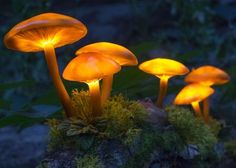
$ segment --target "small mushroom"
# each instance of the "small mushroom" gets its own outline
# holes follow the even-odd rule
[[[99,42],[91,44],[90,44],[83,47],[76,51],[76,55],[78,55],[82,53],[93,52],[97,52],[102,54],[112,59],[117,62],[120,66],[130,66],[137,65],[138,63],[137,59],[133,53],[131,51],[124,47],[123,46],[108,42]],[[102,98],[102,103],[103,105],[110,96],[110,94],[112,87],[113,75],[110,75],[103,78],[102,87],[102,95],[101,100]]]
[[[88,53],[83,53],[78,55],[78,56],[71,60],[64,70],[63,74],[63,78],[67,80],[81,82],[88,84],[91,98],[92,110],[93,116],[96,117],[100,116],[102,114],[101,105],[100,88],[99,84],[99,80],[104,78],[105,76],[112,75],[116,73],[121,69],[120,65],[111,59],[106,57],[99,53],[91,52],[86,52]]]
[[[159,108],[162,108],[163,106],[163,101],[167,91],[167,87],[169,78],[170,78],[177,75],[183,75],[189,72],[188,68],[181,63],[174,60],[162,58],[157,58],[141,63],[138,68],[147,73],[152,74],[159,78],[160,78],[160,86],[159,95],[156,103]]]
[[[200,110],[199,102],[200,102],[214,93],[214,91],[211,87],[195,83],[194,84],[190,84],[186,86],[179,92],[174,101],[174,104],[177,105],[191,104],[194,110],[197,117],[202,117],[201,108]]]
[[[24,52],[35,52],[44,51],[45,56],[52,79],[59,95],[61,101],[66,113],[67,117],[72,117],[72,108],[70,102],[70,98],[65,88],[60,76],[55,53],[55,48],[59,47],[76,42],[86,35],[87,31],[86,26],[78,20],[74,18],[67,16],[55,13],[45,13],[33,17],[21,22],[15,26],[5,35],[4,39],[4,43],[7,48]]]
[[[203,85],[210,86],[215,85],[219,85],[227,83],[230,79],[229,75],[227,73],[220,69],[216,67],[208,65],[204,65],[206,66],[202,66],[196,69],[193,69],[185,78],[185,82],[188,83],[199,83]],[[203,113],[205,121],[208,122],[209,118],[209,99],[207,96],[207,98],[203,100]]]

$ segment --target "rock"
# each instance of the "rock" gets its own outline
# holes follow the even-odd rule
[[[181,156],[185,159],[187,160],[192,159],[198,155],[200,154],[199,151],[198,147],[197,146],[192,144],[188,144],[180,154],[180,156]]]
[[[102,164],[107,168],[118,168],[124,165],[128,160],[131,155],[130,154],[128,148],[123,145],[119,142],[114,140],[110,140],[102,142],[98,149],[99,157],[102,161]]]
[[[41,165],[45,165],[44,164],[48,167],[46,168],[76,168],[76,159],[75,161],[76,155],[76,151],[70,150],[60,150],[52,153],[49,153],[46,157],[41,163]]]
[[[167,122],[167,115],[165,111],[164,110],[157,107],[156,106],[149,98],[146,98],[146,99],[139,102],[146,108],[149,113],[148,114],[148,119],[147,117],[146,121],[154,125],[158,126],[162,126],[166,124]]]
[[[43,125],[34,125],[34,126],[27,128],[24,129],[19,131],[17,128],[13,127],[5,127],[0,129],[0,167],[3,168],[15,168],[17,167],[22,168],[26,168],[35,167],[38,163],[43,157],[45,153],[48,141],[48,127]]]

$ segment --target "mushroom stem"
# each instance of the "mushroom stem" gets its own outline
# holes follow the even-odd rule
[[[102,105],[109,99],[112,88],[113,79],[113,75],[109,75],[109,76],[104,77],[102,83],[102,92],[101,99]]]
[[[162,108],[163,106],[163,101],[167,91],[168,79],[170,78],[167,76],[161,76],[160,79],[160,86],[158,98],[156,103],[157,105],[157,107]]]
[[[209,120],[209,98],[207,98],[203,100],[203,113],[205,121],[208,122]]]
[[[100,93],[99,80],[98,80],[91,82],[87,83],[89,87],[90,94],[92,107],[92,113],[94,117],[97,117],[101,115],[102,113]]]
[[[191,104],[194,110],[197,117],[202,117],[202,115],[200,107],[198,102],[192,102]]]
[[[69,96],[67,92],[61,79],[57,63],[56,55],[55,54],[55,50],[53,46],[54,45],[47,44],[46,46],[45,44],[44,50],[45,56],[49,71],[53,81],[55,87],[59,96],[61,102],[65,111],[65,114],[68,118],[73,116],[72,109],[71,101]]]

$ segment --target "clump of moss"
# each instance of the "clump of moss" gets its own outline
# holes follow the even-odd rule
[[[204,121],[193,116],[193,114],[190,110],[174,106],[166,107],[166,111],[168,115],[168,121],[169,121],[171,125],[173,125],[177,132],[180,136],[183,141],[187,144],[194,144],[198,146],[202,154],[207,153],[212,150],[213,146],[216,144],[217,140],[216,136],[215,136],[208,125],[204,123]]]
[[[215,136],[219,136],[218,135],[222,127],[220,122],[217,120],[211,117],[210,117],[208,122],[207,125],[208,125]]]
[[[117,139],[127,141],[133,141],[130,139],[134,138],[134,134],[138,134],[144,122],[144,118],[146,117],[147,113],[146,109],[139,103],[135,101],[131,101],[125,98],[121,95],[115,96],[110,99],[106,103],[103,108],[103,115],[98,118],[94,119],[91,116],[91,111],[90,98],[88,92],[82,91],[72,90],[72,102],[76,115],[73,119],[61,120],[57,120],[55,119],[47,121],[50,127],[50,135],[51,139],[49,145],[50,150],[58,146],[63,147],[67,147],[73,144],[79,143],[79,139],[85,136],[89,136],[100,140],[104,138],[109,139]]]
[[[224,146],[225,146],[226,151],[230,154],[234,156],[236,156],[236,140],[231,140],[227,142],[226,142]]]
[[[74,118],[78,118],[88,123],[91,122],[92,118],[92,107],[90,101],[90,96],[88,91],[79,91],[76,89],[75,89],[73,90],[72,91],[71,97],[72,101],[72,105],[74,112],[74,114],[77,116]]]
[[[135,152],[132,158],[130,158],[126,165],[125,164],[124,168],[138,167],[137,168],[145,167],[143,166],[151,159],[152,155],[156,152],[165,153],[165,152],[169,154],[170,155],[176,155],[184,148],[184,144],[179,136],[172,128],[168,128],[164,130],[159,129],[150,127],[146,127],[139,136],[140,138],[137,144],[135,145],[138,147]],[[162,158],[157,158],[160,159]]]
[[[86,155],[82,157],[76,159],[76,164],[77,168],[104,168],[104,167],[101,163],[98,156],[92,155]]]
[[[61,144],[65,144],[63,134],[59,131],[58,126],[58,120],[54,119],[49,119],[47,123],[48,124],[50,129],[49,134],[49,136],[50,140],[49,138],[48,150],[51,151],[55,149]]]
[[[105,105],[103,111],[103,115],[102,117],[107,120],[107,125],[105,131],[107,135],[111,138],[122,138],[126,135],[130,135],[131,131],[133,133],[138,131],[136,130],[143,126],[144,120],[144,119],[147,115],[147,111],[146,110],[141,104],[136,101],[131,101],[125,98],[121,95],[119,95],[111,98]]]

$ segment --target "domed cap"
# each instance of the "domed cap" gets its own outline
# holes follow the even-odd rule
[[[214,93],[214,91],[211,87],[195,83],[194,84],[190,84],[186,86],[179,92],[174,101],[174,104],[178,105],[185,104],[191,104],[193,102],[199,102],[206,98],[212,94]]]
[[[63,78],[71,81],[75,81],[86,82],[84,83],[95,81],[101,79],[105,76],[110,75],[117,73],[121,69],[120,65],[111,59],[106,57],[99,53],[91,52],[87,52],[89,53],[83,53],[71,60],[67,66],[66,67],[63,73]]]
[[[216,84],[214,85],[218,85],[226,83],[230,80],[230,78],[228,74],[222,70],[213,66],[207,65],[206,66],[202,66],[198,68],[191,71],[185,78],[185,82],[190,83],[195,83],[195,82],[210,86]]]
[[[90,44],[83,47],[76,51],[76,55],[83,53],[90,52],[96,52],[101,53],[110,58],[114,60],[119,64],[122,66],[123,65],[137,65],[138,63],[136,56],[129,50],[123,46],[112,43],[106,42],[98,42],[96,43]]]
[[[71,17],[60,14],[54,13],[45,13],[33,17],[21,22],[15,26],[5,35],[4,39],[4,43],[6,47],[10,49],[17,50],[25,52],[35,52],[43,50],[44,45],[48,44],[48,43],[52,44],[55,48],[58,47],[64,46],[64,45],[73,43],[77,41],[86,35],[87,29],[83,23],[76,19]]]
[[[160,58],[157,58],[150,60],[142,63],[142,64],[139,65],[139,69],[140,69],[145,72],[148,73],[155,75],[159,77],[163,76],[167,76],[171,77],[177,75],[183,75],[189,72],[189,70],[186,66],[181,63],[170,59]]]

